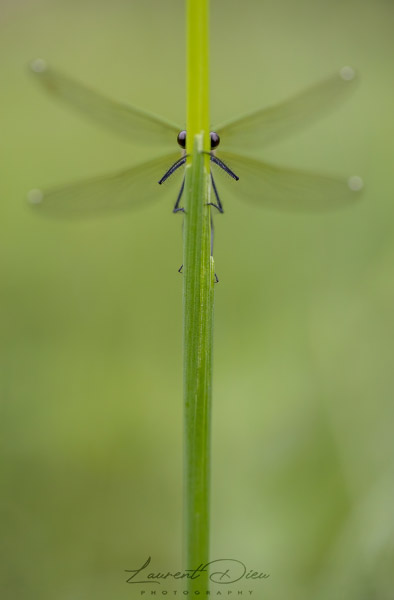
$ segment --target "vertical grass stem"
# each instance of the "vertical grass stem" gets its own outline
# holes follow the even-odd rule
[[[185,180],[184,250],[183,325],[184,369],[184,556],[185,568],[194,569],[209,562],[210,496],[210,462],[211,446],[210,441],[212,362],[212,343],[214,288],[214,267],[210,252],[210,209],[208,205],[210,192],[209,157],[201,151],[210,149],[209,126],[209,71],[208,66],[209,0],[187,0],[187,152],[190,156],[186,167]],[[205,574],[197,579],[189,581],[189,591],[207,590],[208,581]]]

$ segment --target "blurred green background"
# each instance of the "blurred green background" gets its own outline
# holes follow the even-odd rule
[[[176,272],[182,260],[181,219],[171,214],[172,203],[159,201],[143,210],[82,223],[45,220],[29,212],[24,200],[27,190],[102,173],[142,161],[155,153],[102,130],[48,98],[27,73],[26,64],[38,56],[104,93],[185,124],[184,2],[180,0],[81,0],[2,0],[0,29],[1,119],[0,235],[1,293],[2,597],[9,599],[137,598],[137,590],[125,584],[125,570],[139,567],[150,554],[157,569],[178,569],[181,562],[182,452],[182,277]],[[217,217],[215,259],[220,282],[216,287],[212,491],[212,557],[241,559],[248,567],[269,572],[271,578],[255,586],[255,597],[279,600],[331,599],[386,600],[393,598],[394,530],[393,506],[394,260],[393,109],[394,83],[392,75],[394,4],[388,0],[311,1],[212,0],[212,124],[283,99],[350,63],[361,72],[361,84],[349,102],[308,129],[261,155],[279,163],[343,174],[362,174],[367,187],[361,203],[349,209],[325,215],[289,215],[261,210],[222,198],[227,212]]]

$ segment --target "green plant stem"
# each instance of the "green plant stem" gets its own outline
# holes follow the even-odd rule
[[[208,63],[208,30],[209,0],[188,0],[187,5],[187,152],[189,156],[185,174],[184,207],[184,286],[183,290],[184,400],[184,554],[185,569],[194,569],[209,562],[210,488],[210,456],[211,452],[210,437],[212,365],[212,342],[214,287],[214,270],[210,240],[211,234],[209,196],[210,192],[209,157],[201,151],[210,149],[208,91],[209,76]],[[206,590],[208,583],[201,578],[189,581],[189,590],[201,589],[202,581]]]

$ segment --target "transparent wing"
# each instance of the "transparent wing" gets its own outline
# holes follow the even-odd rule
[[[355,71],[350,67],[343,67],[338,73],[294,96],[288,100],[262,109],[214,128],[221,137],[221,148],[235,152],[246,148],[251,149],[264,146],[290,134],[299,128],[314,122],[315,118],[327,112],[337,104],[345,99],[354,88],[356,80]]]
[[[129,105],[114,101],[90,89],[84,85],[53,69],[48,67],[43,60],[37,59],[31,63],[31,69],[35,77],[48,92],[89,117],[98,123],[105,125],[120,134],[138,142],[154,143],[174,147],[178,133],[182,128],[175,124],[160,117]]]
[[[226,201],[228,195],[252,202],[259,206],[271,208],[278,210],[305,211],[322,211],[341,207],[356,201],[359,197],[359,192],[362,187],[362,180],[356,176],[349,178],[348,180],[289,168],[284,168],[242,156],[223,152],[220,157],[239,177],[239,181],[232,180],[220,168],[213,165],[214,170],[213,175],[222,201]]]
[[[184,168],[179,168],[163,185],[159,185],[158,181],[169,167],[179,158],[179,154],[172,153],[116,173],[77,182],[43,191],[37,189],[29,191],[28,200],[37,212],[48,216],[72,218],[77,217],[88,217],[126,210],[142,206],[147,202],[167,197],[171,191],[175,203],[178,189],[170,183],[177,181],[179,187],[181,183],[180,177]]]

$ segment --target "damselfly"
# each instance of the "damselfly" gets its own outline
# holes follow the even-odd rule
[[[279,167],[248,156],[247,153],[284,137],[345,97],[353,86],[355,71],[349,67],[343,67],[338,73],[282,103],[262,109],[214,128],[210,134],[212,167],[225,174],[222,183],[239,181],[237,191],[240,197],[274,208],[306,209],[319,210],[350,203],[363,185],[361,178],[355,176],[345,179],[288,168]],[[32,70],[48,92],[99,122],[140,143],[146,143],[163,148],[162,154],[156,158],[113,174],[106,175],[43,191],[36,189],[29,191],[28,201],[48,215],[86,216],[129,208],[155,198],[160,191],[158,185],[184,172],[186,131],[179,126],[162,118],[131,106],[113,101],[47,66],[43,60],[37,59],[31,65]],[[220,213],[224,210],[211,168],[212,203]],[[183,179],[181,178],[173,212],[182,211]],[[164,153],[167,148],[173,148],[177,141],[180,147],[180,154],[173,151]]]

